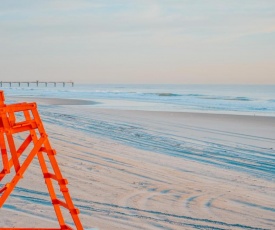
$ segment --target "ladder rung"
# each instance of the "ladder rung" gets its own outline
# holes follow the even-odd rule
[[[56,180],[57,180],[56,175],[55,175],[51,173],[44,173],[44,178],[50,178]]]
[[[68,192],[69,191],[67,187],[62,186],[60,189],[60,191],[64,193],[64,192]]]
[[[70,209],[70,213],[73,215],[75,215],[80,214],[80,213],[79,209],[75,208],[74,209]]]
[[[10,172],[8,169],[3,169],[0,173],[0,178],[6,175],[7,174],[11,173]]]
[[[39,150],[39,152],[47,152],[46,148],[45,147],[41,147]]]
[[[67,185],[68,184],[68,180],[63,178],[61,179],[59,179],[52,173],[47,172],[49,173],[44,173],[44,178],[50,178],[55,180],[58,181],[59,185]]]
[[[68,180],[63,178],[59,180],[58,181],[59,185],[67,185],[68,184]]]
[[[11,129],[11,132],[12,134],[26,131],[29,131],[37,128],[37,127],[36,123],[31,123],[27,124],[23,126],[15,126],[14,128],[14,125]]]
[[[12,127],[13,128],[21,127],[30,125],[35,126],[37,126],[36,121],[32,120],[28,120],[30,121],[24,121],[15,123]]]
[[[4,187],[1,188],[3,189],[0,189],[0,194],[4,192],[10,185],[8,182]]]
[[[56,150],[52,149],[53,150],[49,150],[47,151],[48,155],[56,155]]]
[[[65,208],[69,209],[67,204],[64,202],[60,200],[56,199],[55,199],[53,200],[52,201],[53,206],[54,205],[58,204],[56,205],[60,205],[64,207]]]
[[[69,209],[68,205],[64,202],[60,200],[56,199],[54,200],[52,200],[52,204],[54,205],[56,204],[60,205],[69,210],[72,215],[76,215],[80,213],[79,209],[75,208],[71,209]]]
[[[49,150],[44,147],[41,147],[39,151],[42,152],[44,152],[48,154],[49,155],[56,155],[56,150],[55,149],[51,149]]]

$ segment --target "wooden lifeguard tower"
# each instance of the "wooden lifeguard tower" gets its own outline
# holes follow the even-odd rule
[[[7,105],[4,102],[4,95],[3,91],[0,91],[0,144],[2,161],[3,169],[0,164],[0,183],[5,177],[5,176],[13,172],[14,175],[12,180],[4,185],[4,187],[0,188],[0,209],[4,204],[5,202],[23,176],[35,157],[37,157],[39,161],[41,169],[49,194],[60,228],[0,228],[1,229],[50,229],[74,229],[67,225],[65,221],[61,210],[61,206],[68,210],[71,216],[77,230],[82,230],[83,228],[78,215],[79,211],[75,207],[70,196],[67,186],[68,181],[63,178],[55,156],[57,152],[52,148],[37,109],[36,103],[22,103]],[[21,144],[17,146],[13,136],[21,132],[25,132],[27,136]],[[52,181],[53,180],[57,181],[64,199],[64,200],[58,199]],[[24,121],[17,121],[16,113],[21,113]],[[50,172],[46,163],[45,158],[48,158],[52,172]]]

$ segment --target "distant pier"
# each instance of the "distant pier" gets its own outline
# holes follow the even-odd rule
[[[10,87],[15,86],[28,86],[28,88],[31,84],[36,86],[43,85],[46,87],[49,85],[53,85],[55,87],[61,84],[64,88],[67,85],[74,86],[74,82],[72,81],[0,81],[0,87],[2,87],[4,85],[9,85]]]

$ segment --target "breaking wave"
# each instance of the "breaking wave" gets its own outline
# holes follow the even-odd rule
[[[254,99],[246,97],[238,97],[222,96],[201,96],[200,98],[202,99],[217,100],[233,101],[253,101]]]

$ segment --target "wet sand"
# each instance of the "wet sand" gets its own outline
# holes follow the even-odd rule
[[[86,228],[109,229],[275,229],[275,134],[274,130],[275,118],[267,117],[161,112],[127,111],[96,109],[91,106],[78,106],[76,101],[49,109],[41,107],[40,112],[53,146],[58,152],[57,158],[64,176],[69,180],[69,186],[75,205],[80,209],[82,222]],[[35,160],[7,203],[0,211],[0,227],[57,227],[52,207],[48,198],[37,160]],[[47,103],[52,104],[50,99]]]
[[[42,105],[92,105],[99,104],[96,102],[87,100],[73,99],[69,99],[53,98],[49,98],[25,97],[9,97],[8,99],[15,101],[22,102],[22,101],[27,102],[36,102]]]

